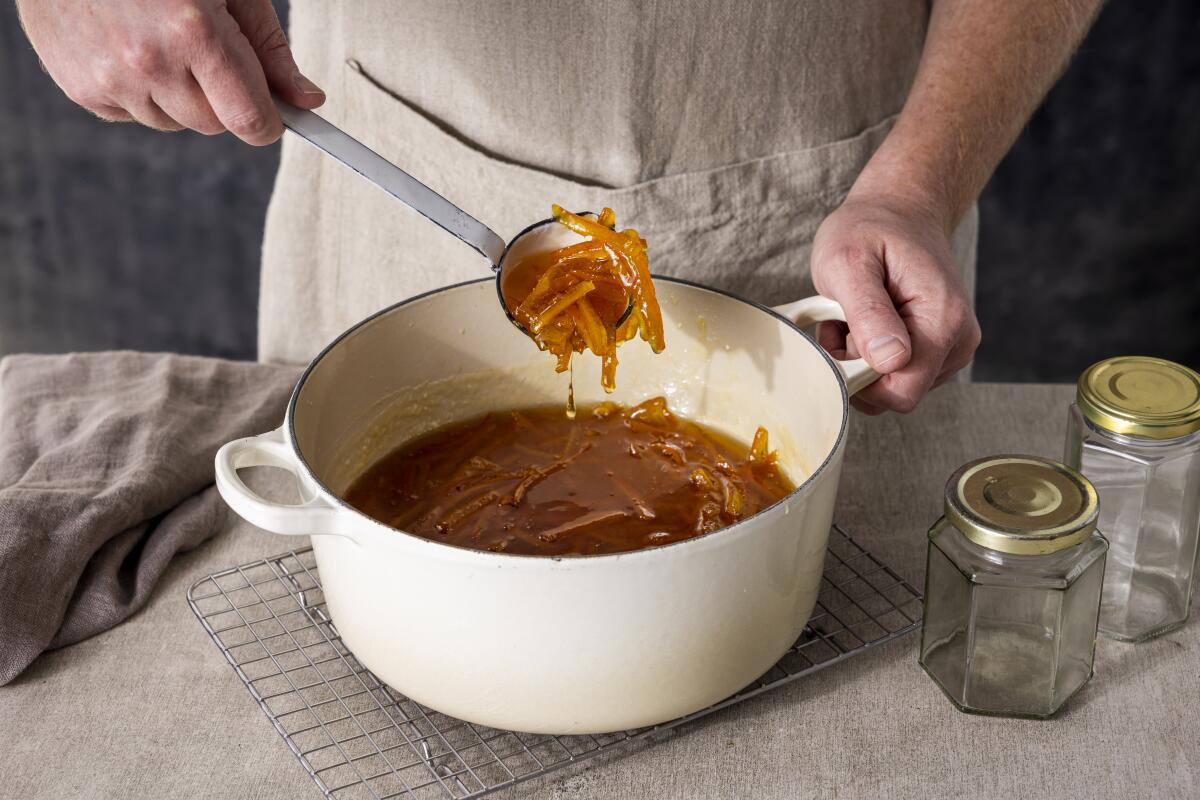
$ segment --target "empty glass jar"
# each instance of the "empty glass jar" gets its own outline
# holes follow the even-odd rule
[[[1060,463],[1030,456],[997,456],[974,461],[957,470],[946,486],[945,515],[929,532],[920,664],[961,711],[996,715],[1043,718],[1053,715],[1092,675],[1098,614],[1107,542],[1096,530],[1097,494],[1085,478]]]
[[[1146,357],[1117,357],[1094,364],[1079,377],[1076,402],[1070,408],[1065,460],[1093,482],[1100,498],[1100,526],[1110,541],[1099,627],[1101,633],[1124,641],[1141,641],[1181,626],[1188,616],[1200,530],[1200,374],[1170,361]]]

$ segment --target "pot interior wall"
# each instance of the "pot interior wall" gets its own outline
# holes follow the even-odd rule
[[[498,410],[565,403],[568,377],[553,372],[553,358],[542,352],[502,314],[491,279],[438,291],[383,313],[347,334],[320,358],[303,381],[292,416],[297,447],[317,478],[334,493],[340,493],[372,462],[401,443],[441,426]],[[616,393],[606,396],[600,386],[598,359],[588,354],[574,359],[575,392],[581,405],[610,399],[632,404],[657,394],[666,395],[672,409],[748,441],[758,425],[765,425],[787,471],[799,483],[824,461],[835,446],[844,421],[840,386],[817,345],[787,324],[749,304],[711,290],[663,279],[655,282],[664,314],[667,350],[655,356],[644,342],[634,340],[621,346]]]

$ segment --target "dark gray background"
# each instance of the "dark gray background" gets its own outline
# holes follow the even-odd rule
[[[1090,362],[1117,353],[1152,353],[1200,368],[1200,259],[1196,234],[1200,210],[1200,4],[1192,0],[1147,3],[1117,0],[1108,6],[1076,59],[1000,168],[982,198],[978,313],[985,333],[974,374],[979,380],[1072,380]],[[252,149],[227,136],[163,135],[129,125],[106,125],[73,106],[42,72],[19,28],[12,3],[0,3],[0,353],[130,348],[253,358],[261,226],[278,154],[277,148]]]

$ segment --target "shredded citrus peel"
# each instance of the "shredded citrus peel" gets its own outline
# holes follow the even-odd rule
[[[586,239],[584,241],[522,260],[505,270],[525,274],[525,280],[513,280],[502,290],[513,318],[527,330],[539,348],[557,356],[557,372],[568,370],[572,354],[588,350],[602,359],[601,384],[608,393],[615,389],[618,344],[639,335],[659,354],[665,347],[661,312],[649,271],[645,241],[632,229],[617,231],[614,210],[605,207],[595,219],[569,212],[556,204],[552,206],[553,219]]]

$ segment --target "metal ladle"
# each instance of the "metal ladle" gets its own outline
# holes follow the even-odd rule
[[[581,240],[579,235],[548,218],[528,226],[507,243],[486,225],[314,112],[293,106],[277,96],[272,96],[285,127],[314,146],[342,163],[468,245],[488,260],[494,272],[498,298],[507,318],[526,334],[531,333],[514,318],[502,293],[502,278],[507,265],[517,263],[533,255],[554,250]],[[632,311],[633,297],[616,324],[621,325]]]

